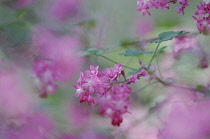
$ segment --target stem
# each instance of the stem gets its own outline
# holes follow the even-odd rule
[[[155,52],[154,52],[152,57],[149,63],[148,68],[148,70],[150,66],[152,61],[154,58],[156,54],[161,42],[159,42],[155,50]]]
[[[137,69],[136,70],[134,73],[135,74],[139,72],[143,69],[148,70],[143,66]]]
[[[136,91],[133,92],[135,93],[139,92],[148,87],[154,84],[159,82],[160,81],[155,81],[151,83],[146,85],[145,86],[141,88]]]
[[[98,55],[116,64],[117,64],[119,63],[103,55]],[[132,70],[136,70],[136,69],[125,65],[121,65],[124,67]]]
[[[170,84],[169,86],[173,87],[178,88],[189,90],[194,91],[199,91],[197,89],[192,87],[180,85],[178,84]]]
[[[160,75],[161,79],[163,79],[163,77],[161,73],[159,65],[158,58],[156,56],[156,60],[158,71]]]
[[[139,58],[139,54],[137,57],[139,62],[140,60],[141,62],[140,56]]]
[[[199,90],[196,88],[188,86],[177,84],[172,83],[168,83],[163,80],[162,79],[157,77],[156,80],[164,85],[171,87],[184,89],[187,90],[193,91],[197,91],[204,92],[200,90]]]

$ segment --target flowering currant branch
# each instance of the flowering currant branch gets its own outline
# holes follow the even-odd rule
[[[130,96],[132,90],[129,84],[133,83],[134,85],[143,75],[143,77],[147,75],[147,71],[143,69],[140,73],[132,75],[132,76],[127,79],[124,72],[123,67],[121,63],[117,63],[113,68],[108,68],[104,71],[100,72],[101,71],[98,71],[99,66],[93,67],[95,66],[90,65],[90,70],[85,71],[85,73],[81,72],[80,74],[80,78],[78,79],[77,84],[77,85],[73,87],[77,90],[76,91],[75,97],[79,97],[80,95],[80,102],[84,102],[87,101],[89,105],[91,105],[95,104],[99,106],[99,113],[112,119],[112,124],[115,126],[119,126],[122,122],[122,115],[128,112],[127,109],[130,102],[129,96]],[[122,75],[123,76],[125,80],[124,81],[120,81],[120,76]]]
[[[169,82],[165,81],[158,77],[155,79],[162,84],[166,86],[168,86],[178,88],[187,90],[192,91],[205,93],[207,91],[205,89],[201,89],[193,87],[181,85],[179,84],[174,84],[173,82]]]
[[[159,38],[149,42],[154,43],[158,43],[148,65],[144,65],[142,61],[139,60],[140,68],[136,69],[122,64],[118,62],[103,55],[103,54],[106,49],[101,50],[97,49],[89,49],[83,54],[88,55],[96,55],[104,58],[116,64],[113,68],[108,68],[103,71],[99,71],[99,66],[95,67],[91,65],[89,70],[80,73],[80,76],[77,82],[77,85],[74,86],[75,90],[76,90],[75,97],[80,97],[80,103],[86,102],[90,105],[95,105],[98,109],[98,113],[104,116],[111,118],[112,122],[112,125],[116,126],[120,126],[123,120],[122,115],[128,112],[128,107],[130,103],[130,96],[132,93],[132,88],[128,85],[132,84],[136,84],[142,76],[147,82],[154,80],[153,82],[149,83],[145,86],[134,92],[135,93],[139,92],[148,87],[154,84],[159,83],[163,84],[163,85],[196,91],[200,91],[198,89],[181,85],[175,84],[171,81],[162,77],[157,60],[156,60],[158,68],[161,78],[157,77],[155,74],[156,66],[151,63],[161,52],[165,47],[159,49],[161,42],[171,40],[175,37],[179,37],[180,35],[184,35],[190,32],[185,31],[178,31],[176,32],[172,31],[167,32],[163,32],[157,37]],[[152,52],[150,51],[141,51],[133,49],[129,49],[124,53],[120,53],[120,55],[129,56],[138,56],[141,54],[147,54]],[[127,78],[123,68],[127,68],[133,70],[133,75]],[[122,76],[125,80],[119,80]]]

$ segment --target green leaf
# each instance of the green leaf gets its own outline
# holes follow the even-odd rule
[[[131,56],[137,56],[143,54],[149,54],[153,52],[151,51],[142,51],[135,49],[128,49],[125,53],[121,53],[118,55]]]
[[[96,20],[94,19],[90,19],[82,21],[81,21],[78,23],[74,25],[82,26],[86,27],[87,30],[90,30],[96,26]]]
[[[151,41],[151,43],[159,43],[165,41],[167,41],[173,39],[173,38],[181,35],[184,35],[190,32],[186,31],[182,30],[184,31],[180,31],[174,32],[175,31],[164,32],[158,35],[159,40]]]
[[[24,14],[25,14],[31,11],[31,9],[23,9],[21,10],[16,13],[16,17],[18,18],[22,18]]]
[[[159,48],[156,54],[156,56],[161,55],[159,54],[165,53],[165,48],[167,48],[167,46],[162,46],[164,47]]]
[[[204,86],[199,84],[199,85],[196,86],[196,88],[198,91],[202,91],[205,87]]]
[[[120,42],[120,46],[124,47],[136,45],[138,42],[139,41],[135,41],[130,39],[125,39]]]
[[[91,48],[86,51],[82,53],[82,56],[97,55],[101,55],[102,54],[107,50],[108,50],[108,48],[102,49],[102,50],[94,48]]]

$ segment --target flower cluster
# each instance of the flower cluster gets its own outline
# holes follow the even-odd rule
[[[112,120],[112,125],[116,126],[120,126],[120,123],[122,123],[122,114],[126,113],[127,111],[128,113],[127,108],[130,103],[129,98],[130,93],[131,95],[131,87],[128,86],[128,85],[122,84],[117,85],[113,86],[110,90],[106,92],[106,95],[103,95],[105,96],[98,99],[99,102],[98,102],[100,106],[99,105],[99,110],[100,114],[104,115],[105,116],[110,117]]]
[[[84,102],[87,101],[89,105],[96,104],[98,104],[99,108],[99,113],[112,119],[112,125],[116,126],[120,126],[120,123],[122,123],[122,115],[126,113],[127,112],[127,108],[130,102],[129,97],[131,93],[131,87],[128,86],[128,84],[135,83],[139,80],[141,76],[146,76],[147,72],[146,70],[141,70],[141,72],[137,74],[135,74],[128,79],[126,79],[122,64],[120,63],[119,63],[112,68],[108,68],[104,71],[100,72],[98,70],[99,66],[93,67],[95,66],[90,65],[90,70],[85,71],[85,74],[81,72],[76,86],[73,87],[77,90],[76,91],[75,97],[79,97],[80,95],[80,102]],[[120,82],[120,78],[121,74],[125,80],[121,81]]]
[[[36,87],[39,91],[40,97],[47,97],[49,93],[50,95],[54,94],[58,86],[54,83],[56,82],[63,82],[70,81],[81,65],[83,61],[83,59],[78,57],[77,54],[81,44],[79,40],[72,36],[66,35],[59,35],[55,33],[54,33],[49,29],[43,26],[40,26],[35,28],[32,36],[32,48],[35,54],[36,58],[34,64],[33,71],[31,71],[35,74],[34,78]]]
[[[205,34],[206,35],[210,33],[210,2],[208,1],[203,1],[205,2],[201,2],[200,5],[197,5],[197,9],[198,9],[195,13],[196,16],[199,16],[197,17],[193,16],[194,19],[198,29],[200,32],[201,33]]]
[[[171,0],[173,4],[178,3],[182,6],[174,8],[178,10],[177,13],[181,13],[184,14],[184,11],[185,7],[189,6],[189,1],[187,0]]]
[[[54,71],[54,65],[53,61],[47,60],[39,60],[41,61],[36,61],[34,65],[34,73],[35,71],[34,80],[35,84],[40,93],[39,92],[40,97],[47,97],[49,93],[50,94],[53,95],[55,92],[57,88],[57,85],[55,84],[56,80],[56,75]]]
[[[171,8],[170,7],[171,2],[173,4],[179,3],[182,6],[174,8],[178,10],[177,13],[181,13],[184,14],[184,10],[186,6],[187,7],[189,4],[188,0],[137,0],[137,4],[139,8],[137,10],[142,12],[143,15],[147,15],[145,14],[151,15],[149,11],[148,10],[152,8],[155,9],[159,9],[163,10]]]

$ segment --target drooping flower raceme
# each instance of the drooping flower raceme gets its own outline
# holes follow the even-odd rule
[[[195,24],[196,24],[198,29],[200,33],[202,33],[206,35],[210,33],[210,2],[208,0],[204,0],[206,1],[200,3],[200,5],[197,5],[197,9],[199,9],[195,12],[195,16],[193,16],[194,20],[195,20]],[[199,17],[194,17],[197,16]]]
[[[34,64],[34,70],[35,72],[34,77],[34,81],[37,88],[39,92],[39,96],[42,97],[47,97],[48,93],[49,94],[53,95],[55,92],[57,88],[57,85],[54,83],[59,80],[56,79],[55,66],[55,65],[54,61],[50,60],[39,60],[41,61],[36,61]]]
[[[130,104],[129,97],[131,93],[131,86],[130,88],[128,84],[135,83],[139,80],[141,76],[146,76],[147,72],[143,69],[141,72],[136,74],[132,76],[128,79],[126,79],[122,64],[120,63],[119,63],[112,68],[108,68],[104,71],[101,71],[103,72],[98,71],[99,66],[93,67],[95,66],[90,65],[90,70],[85,71],[85,73],[81,72],[76,86],[73,87],[77,90],[76,91],[75,97],[79,97],[80,95],[80,102],[88,102],[89,105],[96,104],[97,104],[99,111],[99,113],[112,119],[112,125],[116,126],[120,126],[122,122],[122,115],[128,112],[127,109],[128,105]],[[120,82],[120,78],[121,74],[125,80],[121,81]]]
[[[56,82],[61,82],[70,81],[72,78],[74,74],[80,67],[83,60],[83,59],[79,58],[77,54],[78,51],[81,45],[79,40],[72,36],[62,35],[64,36],[59,36],[48,29],[43,27],[39,27],[34,30],[32,38],[32,47],[34,51],[35,54],[38,58],[34,60],[34,65],[33,70],[35,79],[36,88],[38,88],[40,96],[45,97],[49,94],[51,95],[55,93],[57,87]]]
[[[169,1],[167,0],[159,0],[155,1],[151,0],[137,0],[138,9],[137,10],[142,12],[142,15],[147,15],[145,14],[151,15],[151,14],[148,10],[152,8],[154,9],[158,9],[161,8],[162,10],[167,9],[169,9],[170,5]]]
[[[186,6],[187,7],[189,4],[188,0],[137,0],[138,9],[137,10],[142,12],[143,15],[147,15],[145,14],[151,15],[151,14],[148,10],[152,8],[155,9],[159,9],[163,10],[171,8],[170,7],[171,2],[173,4],[179,3],[182,6],[174,8],[178,10],[177,13],[181,13],[184,14],[184,10]]]

